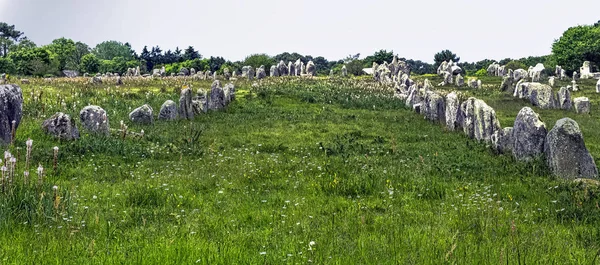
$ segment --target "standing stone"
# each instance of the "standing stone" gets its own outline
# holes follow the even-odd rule
[[[332,77],[334,76],[334,72],[332,68],[329,73],[329,76]]]
[[[588,98],[586,97],[578,97],[573,100],[574,105],[576,113],[581,114],[589,114],[590,112],[590,102]]]
[[[557,107],[564,110],[568,110],[571,109],[572,105],[571,97],[570,92],[566,87],[561,87],[557,95]]]
[[[261,65],[258,69],[257,67],[256,74],[256,79],[259,80],[260,80],[266,77],[266,74],[264,65]]]
[[[587,149],[580,129],[576,121],[569,118],[564,118],[557,121],[555,125],[547,135],[544,147],[544,151],[547,163],[552,172],[558,177],[570,179],[579,178],[596,178],[599,174],[594,160]]]
[[[521,161],[523,160],[527,161],[535,158],[543,154],[544,145],[547,132],[545,123],[540,120],[538,114],[528,107],[524,107],[519,112],[514,123],[513,130],[513,137],[514,141],[513,152],[514,158]]]
[[[471,97],[461,104],[461,117],[462,127],[467,137],[481,141],[490,142],[492,134],[501,129],[500,124],[496,116],[495,110],[489,106],[482,100]]]
[[[225,105],[226,107],[231,101],[235,100],[235,87],[232,83],[229,83],[223,88]]]
[[[295,67],[295,65],[290,61],[287,68],[288,68],[289,76],[295,76],[296,72]]]
[[[423,99],[419,94],[418,88],[415,86],[411,87],[410,86],[408,96],[406,99],[405,105],[408,107],[412,107],[417,104],[420,104],[423,100]]]
[[[169,121],[176,120],[178,115],[177,110],[177,106],[175,102],[171,100],[166,100],[162,105],[160,109],[160,111],[158,115],[158,119],[161,120]]]
[[[134,74],[134,76],[140,76],[141,73],[140,68],[138,65],[135,69]]]
[[[109,135],[110,131],[108,118],[105,110],[98,106],[91,105],[83,108],[80,112],[80,120],[83,127],[87,130],[92,133],[102,134]]]
[[[572,82],[572,91],[577,92],[575,91],[579,91],[579,88],[576,81],[574,79]]]
[[[225,94],[223,89],[219,80],[216,80],[212,83],[211,88],[210,97],[208,105],[208,109],[213,110],[219,110],[224,108],[226,103],[225,98]]]
[[[437,122],[441,122],[445,124],[445,107],[444,98],[438,94],[433,92],[427,92],[425,97],[424,108],[424,114],[425,118],[431,121]]]
[[[522,79],[528,76],[528,74],[526,70],[522,69],[518,69],[513,72],[514,78],[514,82],[518,82]]]
[[[347,70],[346,65],[343,65],[341,71],[343,77],[345,77],[349,74],[347,74]]]
[[[123,82],[121,77],[119,75],[116,79],[116,85],[119,86],[123,85]]]
[[[288,68],[284,62],[285,61],[281,60],[278,65],[277,68],[280,76],[284,76],[288,75]]]
[[[232,77],[231,76],[230,69],[227,67],[226,66],[223,70],[223,74],[225,79],[228,80]]]
[[[299,76],[302,76],[306,74],[306,67],[304,63],[302,62],[300,62],[300,65],[299,70],[300,68]],[[298,70],[298,67],[297,68]]]
[[[270,76],[273,77],[278,77],[279,75],[278,68],[274,65],[272,65],[270,69]]]
[[[513,128],[511,127],[507,127],[505,128],[497,131],[491,136],[492,147],[497,153],[502,154],[508,153],[511,152],[514,145],[513,132]]]
[[[154,122],[153,114],[153,110],[151,106],[147,104],[144,104],[144,105],[133,110],[129,115],[129,119],[133,122],[144,124],[153,124]]]
[[[189,72],[191,72],[188,74],[192,75],[195,75],[196,74],[196,70],[194,68],[190,68]]]
[[[179,102],[179,118],[184,119],[193,120],[194,118],[194,113],[192,103],[192,92],[190,88],[186,88],[181,91]]]
[[[529,83],[529,93],[530,93],[529,97],[530,101],[533,106],[537,106],[543,109],[550,109],[554,107],[554,101],[555,103],[554,94],[552,88],[548,85],[537,83]]]
[[[198,89],[196,96],[192,98],[192,107],[195,115],[199,115],[207,112],[208,110],[208,101],[207,92],[203,89]]]
[[[253,80],[255,76],[255,72],[253,68],[254,67],[249,66],[247,74],[248,80],[251,81]]]
[[[500,89],[503,92],[507,92],[505,91],[511,92],[513,91],[509,91],[512,88],[513,83],[513,79],[511,76],[507,75],[503,77],[503,81],[502,81]]]
[[[600,93],[600,80],[598,80],[598,82],[596,84],[596,92],[599,93]]]
[[[312,76],[316,76],[316,67],[313,61],[312,60],[308,62],[306,68],[307,75]]]
[[[179,74],[177,75],[184,76],[189,76],[190,74],[190,72],[187,68],[183,67],[179,70]]]
[[[431,82],[427,79],[425,79],[423,84],[423,88],[425,91],[429,91],[434,89],[434,87]],[[409,78],[407,77],[409,76],[405,75],[407,79]],[[406,81],[404,81],[405,86],[406,85]]]
[[[461,121],[458,119],[461,117],[460,110],[460,104],[459,99],[456,92],[450,92],[446,97],[445,115],[446,125],[449,130],[452,131],[456,130],[460,128]]]
[[[551,77],[550,77],[548,81],[550,86],[553,87],[555,86],[555,77],[553,76]]]
[[[68,115],[61,112],[58,112],[43,122],[42,127],[43,131],[47,134],[49,134],[59,139],[64,140],[74,140],[79,139],[80,135],[79,131],[76,125],[74,120]]]
[[[20,87],[16,85],[12,84],[13,85],[0,85],[0,143],[9,144],[12,138],[12,122],[15,121],[15,132],[18,127],[20,123],[22,116],[23,100],[22,91]]]
[[[464,76],[463,78],[461,74],[458,74],[456,78],[456,85],[457,87],[461,87],[464,86]]]
[[[96,85],[101,84],[103,83],[102,78],[97,76],[94,76],[93,78],[92,76],[91,83]]]
[[[468,82],[468,87],[471,88],[479,88],[478,85],[478,80],[474,78],[470,78]]]

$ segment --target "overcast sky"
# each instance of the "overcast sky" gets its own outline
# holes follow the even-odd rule
[[[489,59],[517,58],[550,54],[552,42],[568,28],[575,25],[592,24],[600,19],[600,0],[561,1],[557,0],[508,0],[492,1],[470,0],[360,0],[256,0],[252,1],[232,0],[50,0],[0,0],[0,20],[14,25],[38,45],[49,44],[53,39],[64,37],[84,42],[92,47],[105,40],[129,42],[139,53],[144,45],[153,46],[159,45],[163,50],[193,46],[204,56],[222,56],[231,61],[244,59],[246,55],[257,53],[278,54],[287,51],[337,60],[358,52],[363,57],[381,49],[392,50],[401,57],[433,62],[433,54],[447,48],[461,57],[461,61],[475,61]]]

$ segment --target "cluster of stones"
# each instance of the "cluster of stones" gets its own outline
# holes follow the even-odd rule
[[[380,65],[374,62],[371,69],[365,69],[362,71],[368,72],[372,72],[373,77],[375,81],[391,84],[392,83],[400,83],[407,80],[410,75],[411,70],[409,65],[404,61],[397,58],[395,55],[390,63],[384,62]],[[342,75],[345,77],[346,73],[345,65],[342,69]]]
[[[571,99],[571,93],[569,87],[561,87],[558,91],[554,91],[551,85],[543,84],[535,82],[523,82],[523,79],[517,83],[512,96],[522,99],[528,100],[533,105],[545,109],[560,109],[569,110],[574,108],[577,114],[589,114],[590,110],[590,100],[586,97],[582,97]]]
[[[600,79],[600,72],[592,73],[590,67],[590,63],[589,61],[585,61],[580,69],[580,73],[579,71],[580,77],[582,79],[592,79],[590,78]]]
[[[443,77],[443,81],[437,85],[440,86],[450,85],[454,84],[458,86],[464,86],[464,79],[461,74],[462,70],[456,63],[451,60],[447,61],[443,61],[440,65],[437,70],[438,75]],[[453,81],[456,74],[456,82]],[[471,84],[469,81],[469,87]]]
[[[426,79],[421,87],[414,83],[406,93],[397,92],[395,96],[404,101],[406,105],[432,122],[444,124],[450,131],[462,131],[467,137],[487,143],[498,153],[511,153],[517,161],[526,161],[534,159],[545,159],[552,172],[562,178],[594,178],[598,176],[597,168],[593,159],[585,146],[582,135],[577,123],[573,119],[566,118],[559,120],[550,132],[546,131],[546,126],[531,108],[525,107],[520,111],[512,127],[502,128],[494,110],[482,100],[472,97],[462,101],[459,94],[452,92],[444,96],[431,90],[431,83]],[[551,91],[544,85],[533,83],[521,83],[522,87],[528,91],[521,92],[537,99],[537,104],[541,106],[545,104],[555,104]],[[570,104],[570,100],[565,99],[561,104]],[[569,98],[568,93],[561,98]],[[569,92],[564,88],[562,93]]]
[[[193,120],[194,116],[205,113],[209,110],[222,110],[235,99],[235,87],[231,83],[222,87],[220,81],[215,80],[211,87],[210,96],[201,88],[194,96],[190,88],[186,88],[181,91],[179,102],[179,107],[173,100],[167,100],[161,107],[158,116],[158,120],[171,121],[179,119]],[[12,126],[18,127],[22,116],[22,106],[23,102],[21,89],[15,85],[0,86],[0,106],[0,134],[1,140],[5,143],[10,143]],[[45,132],[59,139],[66,140],[74,140],[79,138],[80,134],[74,119],[60,111],[43,122],[42,127]],[[107,112],[99,106],[90,105],[83,108],[79,114],[82,127],[87,131],[93,134],[109,135],[110,130]],[[150,105],[145,104],[131,111],[128,118],[133,122],[141,124],[154,124],[154,111]],[[11,124],[14,119],[15,125]]]

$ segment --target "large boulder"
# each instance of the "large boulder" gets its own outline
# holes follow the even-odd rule
[[[187,68],[183,67],[179,70],[179,71],[178,75],[183,76],[188,76],[190,75],[190,71]]]
[[[465,83],[464,78],[460,73],[456,76],[455,83],[455,85],[458,87],[460,87],[464,86]]]
[[[446,97],[445,116],[446,126],[449,130],[453,131],[459,129],[461,125],[461,121],[460,120],[461,116],[460,109],[460,104],[458,96],[455,92],[450,92]]]
[[[203,89],[198,89],[196,96],[192,98],[192,107],[195,115],[197,115],[205,113],[208,111],[208,99],[207,92]]]
[[[192,92],[190,88],[186,88],[181,91],[179,102],[179,108],[178,110],[179,118],[184,119],[193,120],[194,118],[194,113],[192,103]]]
[[[250,66],[248,69],[247,76],[248,80],[251,81],[252,81],[256,74],[254,68]],[[265,77],[267,75],[264,73],[264,69],[263,68],[263,73],[261,73],[261,75],[264,74]],[[258,78],[258,75],[257,76]]]
[[[343,65],[341,71],[342,76],[345,77],[348,75],[346,65]]]
[[[278,69],[277,66],[273,65],[272,65],[270,69],[270,77],[278,77],[279,75]]]
[[[259,80],[264,78],[268,75],[266,75],[265,67],[266,66],[262,65],[258,68],[257,67],[256,74],[256,79]]]
[[[503,77],[503,80],[501,84],[500,89],[503,92],[507,92],[505,91],[511,92],[513,91],[508,91],[512,88],[513,84],[513,79],[511,76],[507,75]]]
[[[129,115],[129,119],[133,122],[144,124],[153,124],[154,120],[153,114],[153,110],[151,106],[147,104],[144,104],[144,105],[133,110]]]
[[[424,114],[425,118],[431,121],[445,123],[445,105],[444,98],[438,94],[433,92],[427,92],[424,102]]]
[[[281,60],[278,65],[277,68],[280,76],[284,76],[288,75],[288,68],[284,62],[285,61]]]
[[[287,67],[289,75],[290,76],[294,76],[296,74],[295,65],[290,61],[289,63],[288,61],[288,65]]]
[[[513,72],[513,76],[514,82],[518,82],[522,79],[528,76],[528,72],[526,70],[522,69],[518,69]]]
[[[598,82],[596,84],[596,92],[599,93],[600,93],[600,80],[598,80]]]
[[[215,80],[212,84],[211,86],[210,97],[208,104],[208,109],[213,110],[217,110],[222,109],[225,107],[226,103],[225,94],[223,89],[219,80]]]
[[[530,107],[524,107],[519,112],[514,123],[513,130],[513,136],[514,144],[512,149],[514,157],[518,160],[525,160],[525,161],[533,159],[543,154],[544,143],[546,138],[547,131],[545,123],[541,121],[537,113],[535,113]]]
[[[0,143],[3,142],[7,144],[11,142],[13,130],[13,120],[15,133],[19,125],[22,117],[23,99],[22,92],[21,88],[17,85],[11,84],[13,85],[0,85]]]
[[[537,106],[543,109],[549,109],[554,107],[554,101],[555,103],[554,94],[552,88],[548,85],[535,82],[524,82],[520,81],[516,86],[513,96],[524,99],[528,99],[532,105]]]
[[[513,131],[513,127],[507,127],[505,128],[497,131],[492,135],[491,140],[493,149],[498,153],[502,154],[511,152],[514,145]]]
[[[92,133],[100,134],[104,134],[108,135],[110,132],[109,121],[105,110],[98,106],[91,105],[83,108],[80,112],[80,120],[84,128],[88,131]]]
[[[470,138],[480,140],[478,141],[490,142],[492,134],[501,129],[499,121],[496,116],[495,110],[489,106],[482,100],[471,97],[461,104],[461,120],[464,133]]]
[[[568,110],[572,109],[572,104],[570,91],[565,87],[561,87],[556,97],[557,102],[557,106],[555,106],[561,109]]]
[[[316,76],[316,67],[312,60],[308,62],[306,66],[306,74],[310,76]]]
[[[55,114],[48,119],[43,122],[42,127],[44,132],[62,140],[74,140],[79,139],[80,135],[79,131],[76,125],[74,120],[67,114],[60,112]]]
[[[574,105],[576,113],[581,114],[589,114],[590,112],[590,102],[588,98],[586,97],[578,97],[573,100]]]
[[[598,170],[593,159],[585,145],[582,134],[577,122],[569,118],[564,118],[557,121],[554,127],[548,132],[544,147],[544,151],[547,163],[552,172],[558,177],[574,179],[575,178],[596,178],[598,175]]]
[[[231,101],[235,100],[235,86],[231,83],[227,83],[223,89],[224,95],[225,105],[228,105]]]
[[[164,120],[169,121],[176,120],[178,115],[177,108],[177,106],[175,102],[171,100],[166,100],[162,105],[159,112],[158,117],[159,120]]]

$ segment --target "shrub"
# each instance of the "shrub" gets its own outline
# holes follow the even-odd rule
[[[479,70],[473,75],[480,77],[487,76],[487,70],[483,68]]]

